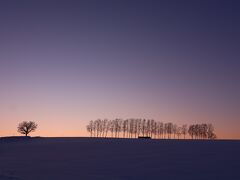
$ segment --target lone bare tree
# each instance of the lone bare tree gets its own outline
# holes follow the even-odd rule
[[[26,122],[28,121],[25,121],[21,122],[18,126],[18,132],[25,135],[26,136],[28,136],[29,133],[34,132],[37,128],[38,125],[34,122],[32,121]]]

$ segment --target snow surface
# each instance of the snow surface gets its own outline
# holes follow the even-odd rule
[[[240,180],[240,141],[216,141],[164,140],[132,139],[68,138],[49,138],[3,139],[0,139],[0,180],[83,180],[93,179],[112,180],[132,179],[140,180],[154,179],[173,180]]]

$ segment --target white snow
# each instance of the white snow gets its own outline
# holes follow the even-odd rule
[[[205,140],[201,141],[181,140],[160,140],[138,139],[114,139],[80,138],[39,138],[19,139],[17,140],[11,139],[0,139],[0,180],[81,180],[90,179],[115,180],[130,179],[143,180],[152,179],[175,180],[179,179],[190,180],[239,180],[240,176],[239,172],[240,168],[240,141],[209,141]]]

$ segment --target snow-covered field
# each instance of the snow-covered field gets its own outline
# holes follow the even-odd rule
[[[30,138],[28,139],[0,139],[0,180],[86,180],[90,179],[115,180],[134,179],[138,180],[142,179],[146,180],[150,179],[175,180],[240,180],[240,141],[216,141],[164,140],[134,139],[107,139],[85,138]]]

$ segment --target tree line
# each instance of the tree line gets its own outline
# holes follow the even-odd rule
[[[137,119],[131,118],[133,119],[115,119],[111,120],[105,119],[98,119],[94,121],[90,121],[86,128],[89,133],[91,137],[103,137],[126,138],[132,138],[145,137],[149,137],[157,139],[178,139],[183,138],[185,139],[187,135],[193,139],[216,139],[217,137],[214,131],[214,126],[211,124],[201,123],[203,124],[195,124],[189,125],[185,124],[180,126],[176,124],[170,122],[166,123],[156,121],[153,119]],[[32,121],[24,121],[18,125],[18,132],[26,136],[30,133],[35,131],[38,125]]]
[[[101,137],[124,138],[132,138],[145,137],[149,137],[157,139],[178,139],[183,138],[184,140],[188,134],[192,139],[216,139],[216,135],[214,132],[214,126],[211,124],[193,124],[189,126],[186,123],[180,126],[176,124],[169,122],[167,123],[156,121],[153,119],[137,119],[131,118],[133,119],[115,119],[111,120],[105,119],[99,119],[92,121],[90,121],[86,128],[89,133],[91,137]]]

